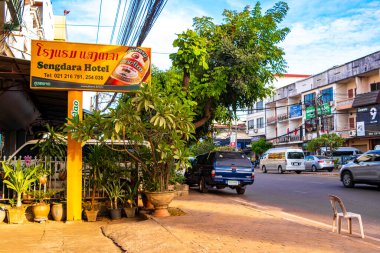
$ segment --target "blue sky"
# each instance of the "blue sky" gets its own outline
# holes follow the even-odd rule
[[[288,73],[299,74],[315,74],[333,67],[361,57],[380,50],[380,0],[288,0],[288,4],[290,9],[283,25],[288,27],[292,30],[281,45],[286,53],[285,58],[288,64]],[[191,27],[193,18],[197,16],[209,16],[214,18],[215,22],[221,22],[223,9],[236,10],[240,11],[247,5],[255,5],[256,1],[238,0],[169,0],[143,45],[153,49],[152,62],[161,69],[166,69],[170,67],[170,62],[168,54],[175,51],[172,45],[175,35]],[[66,19],[69,25],[92,25],[95,27],[83,26],[68,26],[69,41],[80,42],[96,43],[96,39],[100,0],[52,0],[55,15],[63,15],[63,9],[71,10]],[[113,25],[116,12],[117,0],[103,0],[103,5],[101,19],[101,25]],[[98,43],[109,44],[112,28],[108,27],[100,28]],[[278,1],[266,0],[261,0],[262,6],[265,11]]]

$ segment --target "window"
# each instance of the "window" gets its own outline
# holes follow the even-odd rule
[[[260,101],[256,103],[256,109],[258,110],[262,110],[263,108],[263,101]]]
[[[248,114],[250,114],[254,113],[253,107],[249,107],[248,110]]]
[[[315,102],[315,93],[310,93],[312,94],[308,94],[304,96],[304,101],[305,107],[313,106]]]
[[[354,96],[354,90],[352,89],[350,89],[346,92],[348,92],[348,98],[353,98]]]
[[[287,158],[290,159],[304,159],[304,154],[301,152],[289,152]]]
[[[349,125],[350,129],[355,129],[355,118],[349,118]]]
[[[254,127],[254,120],[249,120],[248,123],[248,129],[253,129]]]
[[[268,158],[269,159],[285,159],[285,152],[280,152],[276,153],[269,153]]]
[[[378,83],[372,83],[370,84],[371,88],[371,92],[374,91],[380,90],[380,82],[376,82]]]
[[[331,101],[333,101],[333,89],[332,87],[321,91],[321,94],[323,103],[327,103]]]
[[[256,121],[257,125],[256,123],[257,128],[264,128],[264,120],[262,116],[261,118],[257,118]]]
[[[333,117],[324,117],[322,121],[321,121],[322,123],[321,127],[321,131],[329,131],[329,132],[334,130],[334,122]]]

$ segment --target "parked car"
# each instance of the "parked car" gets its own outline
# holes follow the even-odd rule
[[[334,160],[331,158],[326,157],[326,156],[313,155],[311,156],[306,156],[305,159],[305,168],[306,170],[310,170],[314,172],[321,170],[328,170],[330,173],[334,168]]]
[[[352,161],[342,166],[340,170],[340,179],[342,182],[343,186],[350,188],[357,184],[363,184],[378,185],[380,188],[380,150],[370,150]]]
[[[275,171],[279,173],[282,173],[286,171],[294,171],[298,174],[305,170],[304,159],[304,154],[302,149],[289,148],[274,148],[267,150],[263,157],[260,161],[260,165],[264,173],[267,173],[269,171]]]
[[[218,189],[222,189],[226,187],[233,189],[235,189],[238,194],[244,194],[247,185],[252,185],[254,181],[254,169],[248,157],[244,153],[229,151],[214,151],[197,156],[192,163],[192,167],[185,172],[186,182],[190,185],[198,184],[200,192],[204,193],[208,192],[208,188],[215,187]]]

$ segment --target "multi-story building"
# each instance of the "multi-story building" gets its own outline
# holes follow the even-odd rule
[[[248,135],[250,136],[252,141],[256,141],[262,138],[266,138],[266,131],[267,121],[266,114],[265,105],[269,100],[269,98],[259,101],[252,107],[248,109],[246,120],[246,127]],[[275,88],[279,88],[291,83],[295,82],[295,81],[303,79],[310,75],[290,74],[285,74],[281,76],[276,76],[276,81],[272,84]],[[272,117],[269,121],[272,123],[276,119]]]
[[[38,131],[48,122],[61,120],[64,121],[67,115],[67,93],[59,91],[33,91],[29,89],[30,71],[31,45],[31,39],[48,40],[54,40],[54,20],[52,4],[50,0],[8,0],[6,1],[0,1],[0,25],[1,29],[0,38],[0,155],[9,155],[29,139],[33,138]]]
[[[267,140],[272,141],[275,146],[294,146],[301,147],[308,141],[326,132],[334,132],[347,139],[347,145],[366,151],[374,148],[375,145],[380,144],[380,99],[380,51],[361,58],[327,70],[318,74],[277,89],[275,95],[265,104],[267,121],[266,134]]]
[[[33,39],[54,40],[54,18],[52,5],[50,0],[10,0],[8,1],[0,1],[0,24],[3,30],[0,36],[0,55],[4,55],[10,57],[14,57],[20,59],[30,59],[31,41]]]

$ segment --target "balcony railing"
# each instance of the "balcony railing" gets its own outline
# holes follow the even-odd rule
[[[279,116],[277,117],[278,121],[280,121],[287,120],[289,117],[290,116],[286,113],[284,114],[277,115]]]

